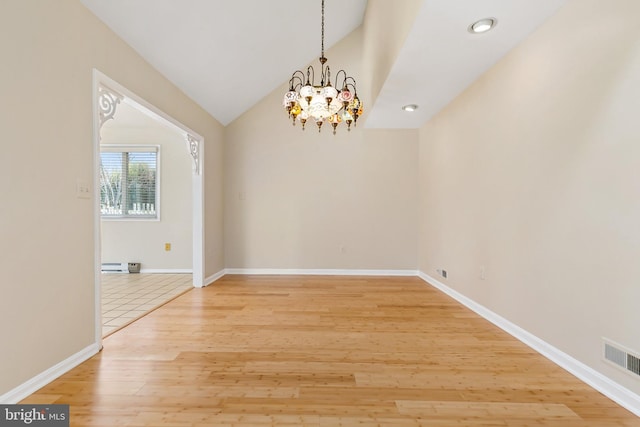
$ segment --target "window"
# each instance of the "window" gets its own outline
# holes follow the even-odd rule
[[[159,219],[159,213],[158,146],[117,146],[101,145],[100,180],[101,218],[130,218]]]

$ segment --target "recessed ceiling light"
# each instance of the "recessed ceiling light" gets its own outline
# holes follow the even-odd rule
[[[418,107],[418,105],[414,104],[409,104],[402,107],[402,110],[406,111],[411,112],[415,111]]]
[[[497,19],[493,18],[485,18],[475,22],[469,26],[468,31],[474,34],[478,34],[486,32],[494,28],[497,24]]]

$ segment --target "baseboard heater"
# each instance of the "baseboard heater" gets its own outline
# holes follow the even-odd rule
[[[105,273],[140,273],[141,268],[141,264],[138,262],[130,262],[126,263],[101,263],[101,271]]]
[[[128,263],[102,263],[101,270],[102,272],[109,273],[129,273],[129,268]]]

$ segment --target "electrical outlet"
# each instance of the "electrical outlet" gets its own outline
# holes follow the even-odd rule
[[[171,243],[165,243],[165,251],[171,251]]]
[[[485,280],[486,276],[486,269],[484,265],[480,267],[479,277],[481,280]]]
[[[443,278],[447,278],[447,271],[443,269],[438,269],[436,270],[438,274],[442,276]]]

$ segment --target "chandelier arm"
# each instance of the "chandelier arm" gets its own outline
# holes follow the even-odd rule
[[[327,64],[326,68],[324,65],[322,68],[321,86],[325,87],[325,82],[329,85],[331,85],[330,78],[330,68]]]
[[[336,73],[335,80],[335,87],[337,88],[341,88],[345,86],[347,78],[347,76],[346,72],[342,69]],[[338,80],[341,73],[345,76],[344,77],[342,81],[342,84],[338,85]]]
[[[292,91],[296,91],[296,93],[299,89],[299,87],[302,87],[302,83],[299,78],[292,78],[290,81],[290,85],[289,90]]]
[[[351,83],[348,82],[344,84],[343,88],[345,88],[345,87],[351,91],[355,94],[356,92],[355,86]]]
[[[296,70],[292,75],[291,79],[289,80],[290,86],[290,90],[295,90],[299,87],[302,87],[304,83],[304,74],[301,70]]]
[[[357,93],[356,82],[354,78],[350,76],[349,76],[345,77],[345,84],[349,86],[353,87],[354,93]],[[344,74],[346,75],[346,73]]]
[[[307,78],[306,83],[307,85],[312,84],[310,85],[315,85],[315,71],[313,67],[312,66],[308,66],[307,71]],[[312,77],[311,81],[310,79],[310,74]]]

